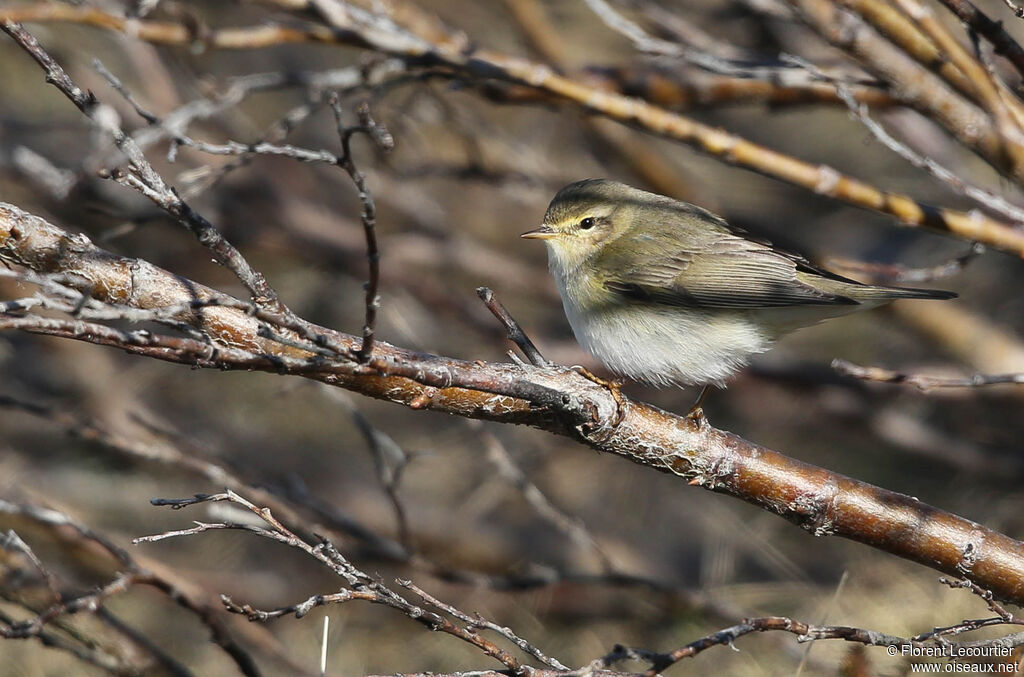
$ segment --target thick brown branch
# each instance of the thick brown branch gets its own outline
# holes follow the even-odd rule
[[[571,370],[464,361],[413,352],[380,342],[376,348],[372,371],[334,362],[321,371],[307,361],[304,369],[289,371],[281,358],[308,360],[299,349],[261,338],[257,319],[235,308],[215,307],[181,317],[222,344],[257,350],[273,366],[248,365],[253,368],[299,374],[374,397],[463,416],[526,424],[581,440],[592,447],[676,475],[704,488],[738,497],[784,517],[817,536],[835,535],[855,540],[973,582],[1005,600],[1024,602],[1024,544],[907,496],[888,491],[797,461],[728,433],[640,403],[624,402],[622,423],[611,426],[617,405],[610,392]],[[141,308],[175,306],[215,292],[146,263],[114,255],[97,248],[85,236],[73,236],[10,205],[0,207],[0,257],[42,273],[63,272],[96,299]],[[358,338],[321,328],[317,331],[354,350]],[[215,366],[231,368],[230,359],[220,357]],[[93,340],[88,333],[74,338]]]

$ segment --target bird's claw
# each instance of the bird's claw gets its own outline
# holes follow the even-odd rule
[[[626,399],[621,392],[621,388],[625,384],[621,381],[604,379],[594,374],[584,367],[580,366],[574,366],[573,369],[589,380],[608,389],[616,404],[616,411],[612,423],[613,428],[621,423],[625,416],[625,409]]]

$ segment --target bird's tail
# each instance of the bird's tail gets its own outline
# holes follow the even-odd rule
[[[882,301],[902,299],[917,299],[946,300],[959,297],[955,292],[940,290],[878,286],[871,285],[859,288],[857,292],[857,301]]]

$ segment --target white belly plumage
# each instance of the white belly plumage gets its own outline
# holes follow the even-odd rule
[[[620,306],[597,312],[581,313],[568,295],[563,294],[565,311],[576,338],[583,348],[598,358],[608,368],[621,375],[656,386],[702,384],[713,383],[721,386],[729,376],[747,363],[750,355],[768,350],[772,342],[751,320],[747,311],[679,309],[668,306],[648,306],[636,309]]]

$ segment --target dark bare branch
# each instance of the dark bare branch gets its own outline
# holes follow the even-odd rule
[[[183,200],[172,187],[168,186],[150,164],[137,144],[116,124],[116,116],[108,109],[104,109],[93,93],[84,91],[75,84],[63,69],[22,26],[8,19],[0,19],[0,26],[46,71],[46,80],[53,85],[99,128],[111,136],[118,147],[128,158],[130,171],[113,170],[109,175],[117,180],[136,189],[189,229],[201,244],[209,249],[219,263],[232,271],[251,293],[256,304],[281,312],[288,312],[262,274],[252,268],[239,251],[222,236],[217,229]]]
[[[499,626],[480,620],[471,619],[465,614],[445,605],[437,604],[442,612],[452,615],[464,624],[457,624],[440,614],[428,611],[412,603],[377,580],[356,567],[330,543],[322,540],[315,545],[302,539],[274,517],[268,509],[259,507],[231,491],[214,495],[198,495],[188,499],[153,499],[153,505],[165,505],[176,509],[207,502],[230,502],[249,510],[266,523],[267,527],[236,523],[196,523],[196,527],[136,538],[135,543],[159,541],[168,538],[192,535],[213,529],[227,529],[242,530],[297,548],[318,561],[346,581],[350,588],[326,595],[315,595],[300,603],[268,611],[258,610],[247,604],[238,604],[229,597],[221,596],[228,611],[245,615],[251,620],[263,621],[284,615],[292,614],[301,617],[317,606],[359,600],[391,607],[432,630],[446,633],[472,645],[517,674],[525,673],[522,663],[510,653],[476,632],[477,626],[495,630]],[[535,657],[544,655],[537,649],[509,631],[499,633],[512,639],[522,649]],[[424,599],[434,600],[424,594]],[[554,660],[546,659],[560,667]]]
[[[1024,48],[1002,27],[1002,22],[993,20],[969,0],[941,0],[941,2],[973,31],[987,40],[994,48],[995,52],[1008,60],[1022,77],[1024,77]],[[1024,16],[1024,10],[1014,5],[1013,9],[1018,17]]]
[[[522,328],[508,312],[489,288],[485,287],[478,287],[476,292],[488,309],[496,317],[506,330],[510,340],[517,345],[533,366],[547,367],[553,364],[544,357],[539,350]]]

